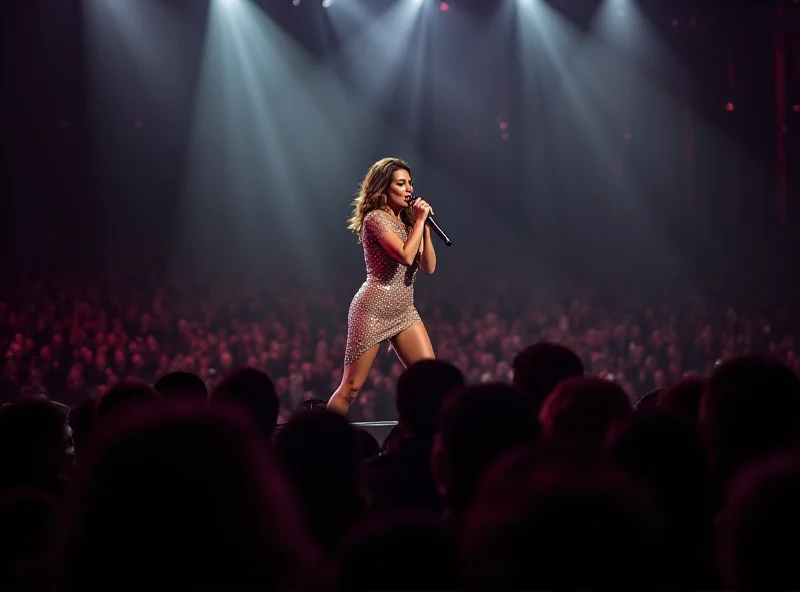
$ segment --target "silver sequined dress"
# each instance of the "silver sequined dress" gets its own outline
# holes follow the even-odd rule
[[[375,210],[365,216],[362,228],[362,238],[367,274],[367,279],[356,294],[350,306],[348,317],[348,328],[345,364],[351,364],[371,347],[398,334],[421,320],[420,316],[414,305],[414,282],[418,266],[415,261],[410,267],[394,260],[378,241],[378,237],[388,231],[393,231],[405,242],[408,238],[409,231],[403,223],[386,212]]]

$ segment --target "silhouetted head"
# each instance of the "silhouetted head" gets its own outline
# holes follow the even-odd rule
[[[245,409],[265,437],[270,438],[276,429],[280,406],[274,383],[270,376],[263,371],[255,368],[242,368],[233,370],[224,376],[214,388],[210,397],[210,402],[214,405],[221,404],[234,405]]]
[[[59,474],[67,469],[69,444],[67,424],[67,418],[63,411],[46,400],[24,400],[7,405],[0,409],[0,492],[9,490],[17,486],[51,486]]]
[[[796,450],[777,455],[750,467],[734,479],[724,507],[717,520],[718,536],[718,565],[726,586],[733,590],[800,590],[800,572],[797,568],[798,552],[797,534],[800,530],[800,455]]]
[[[335,548],[361,510],[363,505],[360,494],[363,460],[361,442],[355,430],[343,416],[324,410],[297,412],[277,434],[275,440],[275,453],[279,466],[291,485],[303,510],[313,536],[321,544],[327,548]]]
[[[608,430],[615,422],[629,418],[634,413],[629,400],[623,389],[616,383],[596,377],[568,378],[561,382],[542,405],[539,416],[545,441],[582,449],[591,454],[602,454],[603,447]]]
[[[517,354],[513,361],[513,384],[531,396],[538,409],[559,382],[567,378],[584,376],[584,366],[580,358],[570,349],[563,345],[546,342],[539,342],[525,348]]]
[[[700,377],[691,376],[683,379],[665,389],[661,394],[657,403],[657,408],[664,412],[697,424],[698,420],[700,399],[706,384],[706,380]]]
[[[59,543],[61,590],[173,588],[300,588],[308,557],[299,520],[280,473],[243,412],[230,408],[212,408],[201,402],[177,401],[115,417],[93,442],[89,457],[78,469],[63,538]]]
[[[96,400],[92,420],[92,424],[102,424],[118,414],[130,413],[140,407],[151,406],[161,402],[161,396],[147,383],[139,379],[125,379],[112,385]]]
[[[507,477],[501,470],[491,471],[465,518],[463,533],[464,563],[468,589],[508,590],[644,589],[662,588],[664,571],[661,559],[658,518],[645,493],[625,475],[607,468],[575,467],[545,462],[527,472],[512,471]]]
[[[324,495],[343,490],[350,494],[357,490],[362,470],[362,460],[361,443],[352,425],[343,416],[324,410],[297,412],[285,425],[276,436],[275,449],[278,464],[301,495]]]
[[[668,414],[667,413],[634,414],[628,421],[617,424],[610,431],[607,444],[608,459],[615,465],[623,469],[646,485],[664,512],[671,532],[685,540],[675,541],[681,553],[696,551],[700,544],[707,544],[707,540],[699,540],[699,532],[708,521],[705,515],[707,496],[707,460],[697,425]]]
[[[439,360],[423,360],[411,365],[402,373],[397,382],[396,405],[400,422],[407,435],[423,438],[432,438],[441,406],[448,394],[465,385],[464,376],[458,368],[447,362]]]
[[[737,358],[724,363],[716,368],[709,379],[700,401],[699,415],[702,431],[709,448],[709,452],[719,483],[723,483],[739,468],[750,462],[766,456],[782,448],[796,444],[800,436],[800,379],[786,365],[771,357],[755,355]]]
[[[432,461],[434,476],[450,510],[457,514],[467,506],[485,472],[494,461],[508,451],[536,442],[540,433],[534,405],[526,394],[506,383],[488,383],[464,387],[452,393],[442,407]]]
[[[183,398],[189,398],[207,401],[208,397],[208,391],[206,385],[200,377],[194,373],[181,371],[174,371],[166,374],[159,378],[154,384],[154,388],[160,395],[166,399]]]
[[[656,388],[651,390],[641,397],[635,402],[635,410],[638,412],[649,412],[653,411],[657,408],[663,392],[663,388]]]

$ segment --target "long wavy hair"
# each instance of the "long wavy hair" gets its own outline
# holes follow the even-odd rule
[[[353,215],[348,221],[348,229],[357,234],[360,243],[362,239],[362,228],[364,217],[370,212],[377,209],[386,209],[388,201],[388,191],[393,179],[393,174],[398,170],[405,170],[411,175],[410,165],[398,158],[385,158],[373,163],[359,187],[359,192],[353,202]],[[409,206],[400,211],[400,219],[407,226],[412,226],[414,222],[413,208]]]

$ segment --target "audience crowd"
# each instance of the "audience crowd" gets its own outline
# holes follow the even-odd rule
[[[11,402],[20,396],[42,394],[71,406],[87,397],[96,398],[119,379],[138,378],[151,382],[168,372],[179,370],[197,374],[210,389],[225,372],[242,365],[262,369],[274,379],[285,418],[305,399],[327,399],[341,380],[348,303],[358,285],[340,285],[329,291],[244,287],[223,281],[125,278],[110,275],[99,278],[76,277],[51,283],[23,282],[12,299],[0,300],[0,349],[5,354],[0,363],[0,401]],[[700,295],[621,290],[617,293],[566,286],[512,284],[509,278],[498,277],[488,282],[466,282],[462,290],[448,282],[430,282],[416,298],[438,357],[456,364],[470,383],[511,380],[511,359],[525,344],[540,340],[564,344],[580,355],[589,375],[610,379],[622,387],[633,402],[649,392],[691,374],[704,375],[723,360],[753,352],[769,352],[800,372],[800,327],[796,310],[775,308],[763,310],[722,303]],[[382,350],[351,413],[355,420],[396,420],[392,396],[402,367],[388,345]]]
[[[4,351],[0,421],[0,588],[81,590],[179,587],[187,589],[386,590],[475,589],[800,589],[796,537],[800,524],[800,384],[792,309],[738,306],[709,298],[521,286],[497,279],[473,293],[449,285],[450,292],[466,295],[456,302],[433,289],[418,301],[439,357],[403,369],[385,351],[347,419],[308,403],[331,392],[341,370],[348,285],[323,293],[234,288],[231,283],[76,278],[61,284],[25,282],[0,307],[0,337]],[[347,420],[390,416],[395,413],[399,424],[382,443]]]

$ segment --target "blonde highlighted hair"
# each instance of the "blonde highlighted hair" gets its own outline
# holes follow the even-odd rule
[[[404,170],[411,174],[410,166],[402,160],[397,158],[385,158],[373,163],[360,185],[358,194],[353,203],[353,212],[351,217],[348,221],[348,229],[355,232],[360,242],[362,238],[362,227],[365,216],[372,211],[386,208],[388,201],[388,193],[395,171]],[[400,219],[407,226],[412,226],[414,222],[413,208],[409,206],[400,211]]]

